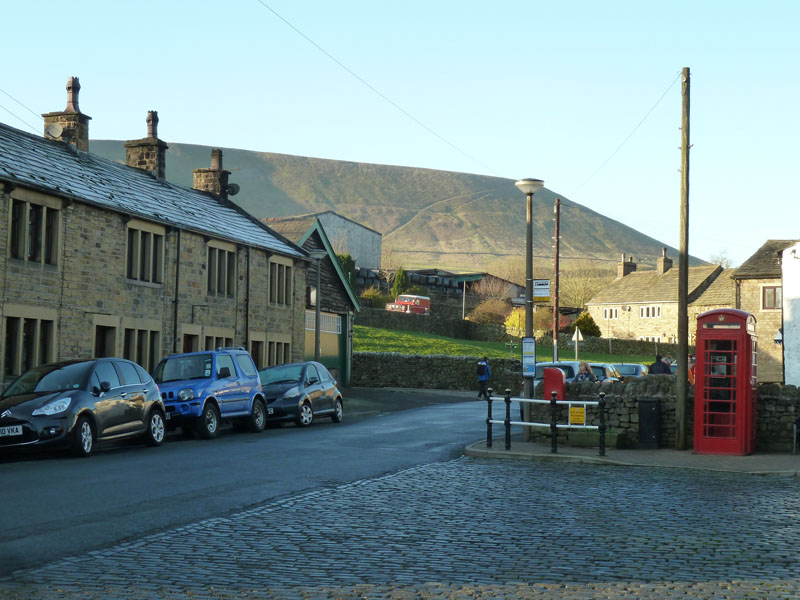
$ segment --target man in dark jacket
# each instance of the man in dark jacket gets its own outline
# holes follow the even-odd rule
[[[669,366],[664,363],[661,355],[656,355],[656,361],[649,366],[649,374],[672,374]]]

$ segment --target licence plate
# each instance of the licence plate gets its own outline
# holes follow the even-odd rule
[[[15,425],[11,426],[0,427],[0,437],[22,435],[22,425]]]

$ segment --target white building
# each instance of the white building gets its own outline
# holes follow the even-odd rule
[[[800,242],[782,251],[782,258],[783,328],[784,373],[785,383],[800,386]],[[771,343],[771,340],[765,340],[761,343]]]

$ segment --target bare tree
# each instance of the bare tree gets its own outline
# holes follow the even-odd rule
[[[568,306],[582,308],[600,291],[616,277],[615,269],[590,261],[580,261],[571,264],[560,271],[559,299],[562,306]]]
[[[726,251],[722,251],[722,252],[712,255],[709,260],[712,264],[716,264],[720,266],[725,269],[732,267],[732,259],[728,256]]]
[[[507,281],[489,274],[471,286],[473,292],[479,296],[482,300],[489,299],[497,299],[504,300],[513,297],[513,286]]]

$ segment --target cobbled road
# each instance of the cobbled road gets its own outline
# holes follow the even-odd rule
[[[129,599],[412,599],[748,598],[800,598],[800,495],[796,478],[647,468],[616,467],[562,463],[520,463],[463,458],[415,467],[381,477],[309,491],[220,518],[214,518],[18,572],[0,582],[0,598]]]

